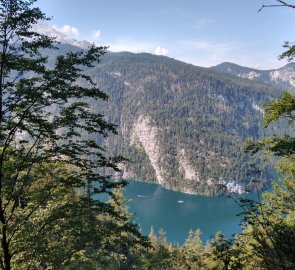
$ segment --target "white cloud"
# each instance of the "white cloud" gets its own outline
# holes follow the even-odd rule
[[[184,41],[180,41],[179,44],[188,49],[199,50],[201,50],[209,52],[214,53],[214,55],[222,55],[229,52],[230,52],[240,46],[236,43],[217,42],[213,42],[205,40],[188,40]]]
[[[276,57],[279,53],[276,54],[270,51],[270,52],[265,51],[264,54],[258,52],[254,53],[251,51],[248,53],[244,53],[250,50],[245,45],[234,42],[214,42],[206,40],[187,40],[183,41],[179,41],[176,48],[175,46],[168,54],[177,59],[197,66],[208,67],[214,66],[223,62],[230,62],[235,63],[240,65],[260,69],[267,69],[278,68],[286,64],[284,61],[279,61]]]
[[[121,40],[116,41],[118,42],[110,43],[110,51],[116,52],[120,52],[125,51],[136,53],[143,53],[141,52],[149,53],[157,55],[166,55],[169,53],[168,49],[158,46],[157,43],[151,42],[144,42],[132,40],[123,39]]]
[[[198,29],[202,29],[204,28],[213,22],[213,20],[204,19],[201,19],[194,21],[193,26],[193,28]]]
[[[155,55],[168,55],[168,50],[165,48],[163,48],[159,46],[157,46],[154,52]]]
[[[92,34],[92,38],[96,40],[101,36],[101,31],[99,30],[93,30]]]
[[[275,53],[265,52],[265,54],[253,54],[246,55],[240,54],[242,55],[233,60],[238,64],[240,65],[245,66],[252,68],[266,70],[279,68],[287,64],[287,61],[283,60],[278,60]]]
[[[240,45],[236,43],[230,42],[214,42],[206,40],[186,40],[178,42],[178,47],[180,52],[176,57],[177,59],[194,64],[195,65],[207,67],[218,64],[225,61],[231,61],[234,55],[239,51]]]
[[[110,51],[116,52],[127,51],[135,53],[145,52],[152,53],[154,52],[155,45],[151,43],[140,42],[132,40],[120,40],[118,41],[110,44]]]
[[[262,56],[258,54],[254,54],[245,55],[245,45],[235,42],[218,42],[207,40],[186,40],[180,41],[172,45],[167,48],[159,46],[157,42],[145,42],[128,39],[123,39],[113,42],[105,42],[110,45],[110,51],[117,52],[127,51],[137,53],[145,52],[160,55],[168,55],[174,58],[197,66],[208,67],[214,66],[226,61],[235,63],[244,66],[267,69],[283,66],[284,63],[280,62],[273,56]]]
[[[58,26],[53,25],[53,28],[60,32],[69,36],[72,36],[77,37],[80,33],[80,31],[75,27],[69,25],[65,25],[61,27],[56,27]]]

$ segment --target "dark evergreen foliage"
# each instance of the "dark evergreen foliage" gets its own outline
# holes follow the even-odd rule
[[[112,234],[117,236],[124,232],[129,235],[128,248],[146,243],[146,238],[142,237],[136,225],[128,221],[128,217],[124,216],[111,205],[97,199],[97,194],[106,193],[112,196],[112,189],[126,185],[124,181],[115,182],[108,176],[102,173],[105,168],[118,172],[117,163],[122,158],[110,156],[102,144],[97,143],[97,136],[104,138],[116,133],[115,126],[106,120],[100,110],[92,110],[89,102],[107,101],[107,95],[98,88],[91,77],[85,74],[84,70],[94,68],[105,51],[105,47],[91,47],[87,50],[73,50],[61,55],[57,51],[53,40],[42,34],[34,32],[30,26],[47,19],[40,9],[33,6],[35,0],[2,0],[0,4],[0,221],[0,268],[5,270],[18,269],[95,269],[101,253],[113,250],[114,242],[104,240]],[[52,52],[54,56],[49,65],[44,50]],[[108,222],[100,216],[109,216],[113,219]],[[123,227],[118,224],[125,222]]]

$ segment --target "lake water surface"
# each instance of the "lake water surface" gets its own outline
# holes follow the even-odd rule
[[[156,184],[144,183],[145,182],[130,181],[125,191],[125,196],[132,201],[129,202],[129,210],[136,213],[136,220],[141,226],[143,234],[148,235],[152,225],[157,232],[160,228],[165,230],[169,242],[178,243],[182,244],[185,240],[190,229],[196,230],[199,227],[202,232],[202,240],[205,242],[218,231],[222,231],[225,235],[229,237],[233,234],[242,231],[239,225],[241,218],[236,215],[241,212],[241,209],[232,199],[225,196],[217,197],[210,197],[191,195],[167,190]]]

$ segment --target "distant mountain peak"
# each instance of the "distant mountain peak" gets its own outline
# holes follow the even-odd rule
[[[239,77],[248,79],[253,80],[256,78],[261,76],[260,72],[259,70],[247,67],[244,67],[240,65],[229,62],[224,62],[220,64],[210,68],[212,69],[222,73],[226,73],[234,75]]]
[[[222,69],[229,68],[240,69],[247,70],[251,70],[255,71],[256,69],[258,72],[258,69],[249,67],[246,67],[235,63],[229,62],[223,62],[215,66],[212,66],[211,69],[217,69],[224,68]]]
[[[237,68],[245,70],[251,70],[263,72],[267,71],[280,70],[285,69],[289,69],[291,68],[295,70],[295,62],[291,62],[285,65],[280,68],[276,69],[269,69],[263,70],[265,69],[260,69],[244,66],[235,63],[229,62],[223,62],[215,66],[210,67],[210,69],[216,69],[214,70],[220,69],[233,68]]]
[[[294,69],[295,71],[295,62],[291,62],[282,67],[279,69]]]
[[[225,62],[227,61],[223,62],[215,66],[240,66],[240,65],[230,62]],[[213,67],[215,67],[214,65]]]
[[[88,42],[84,40],[85,41],[79,41],[59,31],[53,27],[42,21],[41,21],[34,25],[33,24],[32,30],[38,32],[36,33],[41,33],[46,35],[54,39],[58,42],[65,44],[68,44],[79,47],[83,49],[86,49],[90,47],[91,45],[92,44]]]
[[[293,90],[294,92],[295,84],[295,63],[293,62],[289,63],[286,65],[278,69],[266,70],[261,70],[242,66],[228,62],[224,62],[216,66],[209,68],[216,71],[220,73],[225,73],[233,75],[242,78],[248,79],[254,81],[271,85],[277,88]]]

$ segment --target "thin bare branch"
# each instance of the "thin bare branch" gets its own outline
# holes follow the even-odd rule
[[[257,11],[259,12],[263,10],[262,9],[270,7],[284,7],[295,8],[295,5],[293,4],[288,3],[284,1],[278,0],[276,1],[280,3],[281,4],[275,4],[265,5],[263,4],[261,8]]]

